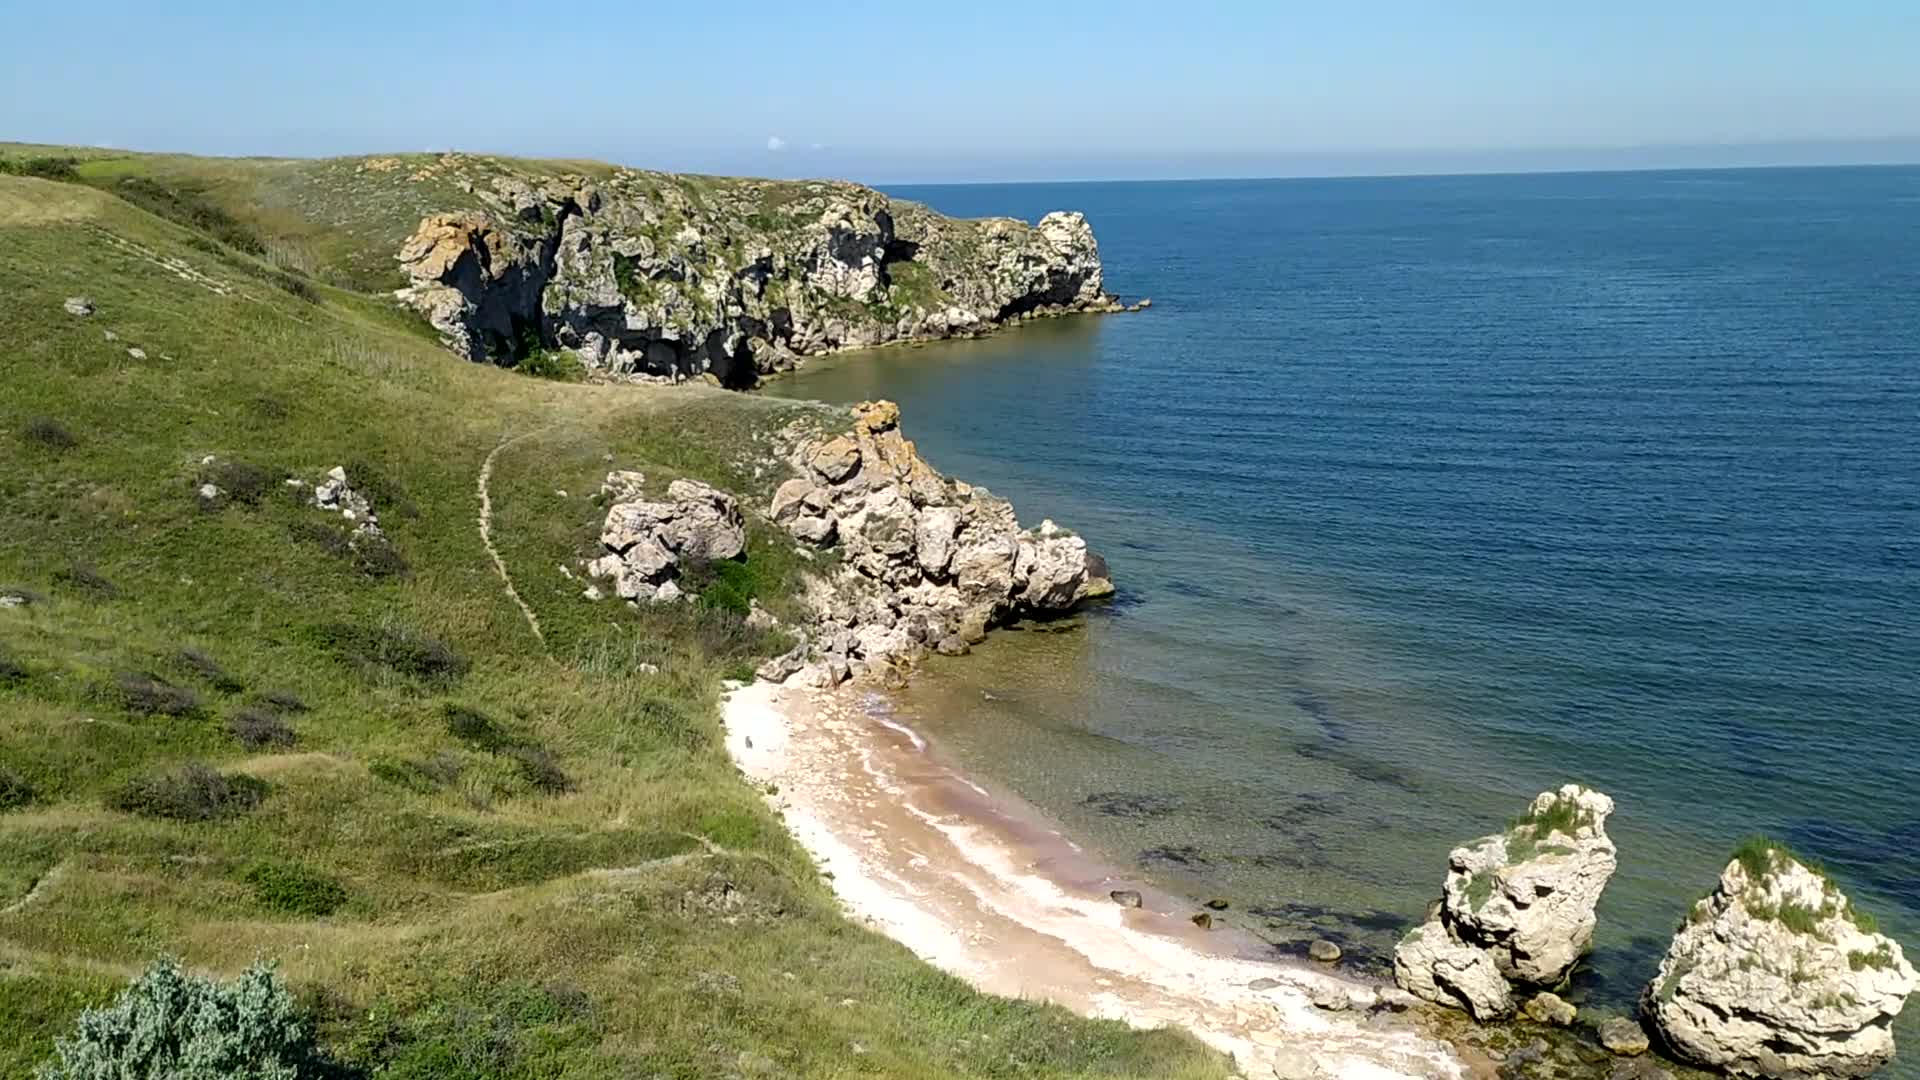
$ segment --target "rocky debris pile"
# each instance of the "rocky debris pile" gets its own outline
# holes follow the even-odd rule
[[[1832,881],[1772,843],[1754,840],[1721,873],[1717,888],[1696,904],[1675,937],[1642,1001],[1643,1013],[1674,1053],[1697,1064],[1747,1076],[1798,1077],[1863,1075],[1885,1064],[1895,1053],[1891,1024],[1916,986],[1916,975],[1897,943],[1876,931]]]
[[[769,663],[762,676],[828,686],[871,669],[910,661],[935,648],[944,653],[962,652],[994,625],[1016,617],[1064,612],[1086,599],[1111,593],[1104,562],[1081,539],[1045,521],[1038,529],[1022,530],[1009,503],[982,489],[943,477],[927,464],[900,431],[898,406],[881,400],[855,406],[852,431],[824,438],[793,429],[789,459],[799,475],[778,487],[767,515],[802,542],[840,550],[840,564],[831,576],[813,580],[805,599],[816,617],[809,636],[815,645]]]
[[[619,376],[676,380],[706,374],[727,385],[748,386],[763,374],[792,367],[800,357],[836,349],[975,333],[1004,321],[1059,312],[1120,310],[1104,289],[1097,243],[1082,214],[1054,212],[1033,226],[1009,219],[958,221],[849,183],[696,180],[621,169],[605,179],[495,175],[486,183],[467,185],[477,206],[428,215],[396,255],[410,283],[397,294],[438,329],[449,346],[473,359],[512,364],[533,348],[569,348],[589,367]]]
[[[312,489],[312,505],[319,509],[339,514],[356,537],[384,538],[369,497],[351,487],[344,467],[336,466],[328,471],[323,480]],[[289,480],[289,486],[302,485],[299,480]]]
[[[704,483],[683,479],[668,484],[665,501],[644,498],[645,476],[639,472],[617,471],[608,474],[601,493],[609,505],[599,539],[605,553],[586,564],[589,576],[609,582],[615,596],[634,602],[671,602],[684,595],[675,579],[688,561],[711,562],[737,558],[745,551],[746,539],[743,515],[735,498]]]
[[[1513,988],[1557,986],[1590,946],[1596,921],[1595,904],[1617,865],[1616,850],[1604,827],[1614,802],[1603,794],[1572,784],[1536,797],[1527,814],[1506,831],[1451,851],[1443,897],[1431,908],[1427,922],[1411,931],[1396,947],[1393,966],[1397,984],[1425,1000],[1466,1009],[1478,1020],[1510,1015],[1515,1007]]]

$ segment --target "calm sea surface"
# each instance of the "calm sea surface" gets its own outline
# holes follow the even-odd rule
[[[1912,950],[1920,935],[1920,169],[1825,169],[1492,177],[903,188],[893,192],[965,216],[1083,209],[1097,228],[1111,289],[1155,302],[1145,314],[1052,321],[994,339],[819,361],[772,392],[837,401],[896,398],[921,449],[939,467],[1012,498],[1026,520],[1068,523],[1109,557],[1121,596],[1084,619],[998,635],[968,659],[940,663],[907,694],[907,708],[946,753],[1053,814],[1077,838],[1175,889],[1232,900],[1234,917],[1289,950],[1326,935],[1377,961],[1437,892],[1450,846],[1500,827],[1538,790],[1576,779],[1613,795],[1622,865],[1602,904],[1598,947],[1578,991],[1601,1005],[1629,1000],[1650,975],[1672,927],[1744,835],[1764,830],[1817,857]],[[1905,1076],[1920,1075],[1919,1006],[1902,1019]]]

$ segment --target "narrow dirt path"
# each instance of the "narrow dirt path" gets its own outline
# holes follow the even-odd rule
[[[477,491],[479,502],[478,528],[481,541],[491,560],[508,596],[523,614],[534,636],[544,648],[546,643],[537,616],[517,591],[506,566],[492,540],[492,510],[489,488],[492,471],[498,455],[510,446],[540,432],[528,432],[521,435],[503,439],[484,459],[477,478]]]

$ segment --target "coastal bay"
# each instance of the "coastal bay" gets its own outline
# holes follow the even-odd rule
[[[1896,938],[1916,940],[1913,787],[1920,751],[1902,720],[1920,703],[1920,629],[1903,599],[1919,581],[1908,540],[1920,515],[1914,310],[1881,287],[1915,228],[1920,172],[1866,169],[1487,178],[943,188],[902,191],[948,212],[1037,214],[1060,204],[1084,209],[1099,232],[1110,288],[1156,301],[1146,313],[1025,328],[992,340],[817,361],[771,385],[774,393],[838,401],[895,398],[929,460],[1076,529],[1109,559],[1120,595],[1076,624],[1039,624],[930,667],[901,698],[919,730],[985,785],[1017,791],[1092,849],[1190,895],[1232,898],[1241,924],[1290,953],[1337,933],[1357,965],[1377,964],[1435,893],[1448,848],[1501,826],[1537,790],[1580,780],[1615,796],[1622,869],[1602,900],[1596,953],[1575,978],[1582,1003],[1624,1010],[1650,976],[1672,928],[1746,833],[1767,830],[1822,860]]]

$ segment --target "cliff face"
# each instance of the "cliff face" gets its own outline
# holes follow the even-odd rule
[[[588,367],[613,375],[679,379],[710,373],[725,385],[750,386],[760,375],[791,368],[802,357],[843,348],[971,334],[1020,318],[1073,311],[1112,311],[1120,306],[1104,289],[1097,243],[1082,214],[1053,212],[1034,227],[1012,219],[957,220],[854,184],[677,178],[618,169],[605,177],[493,175],[468,192],[480,207],[429,215],[397,254],[410,283],[398,296],[426,316],[450,347],[477,361],[512,363],[536,347],[572,350]]]

